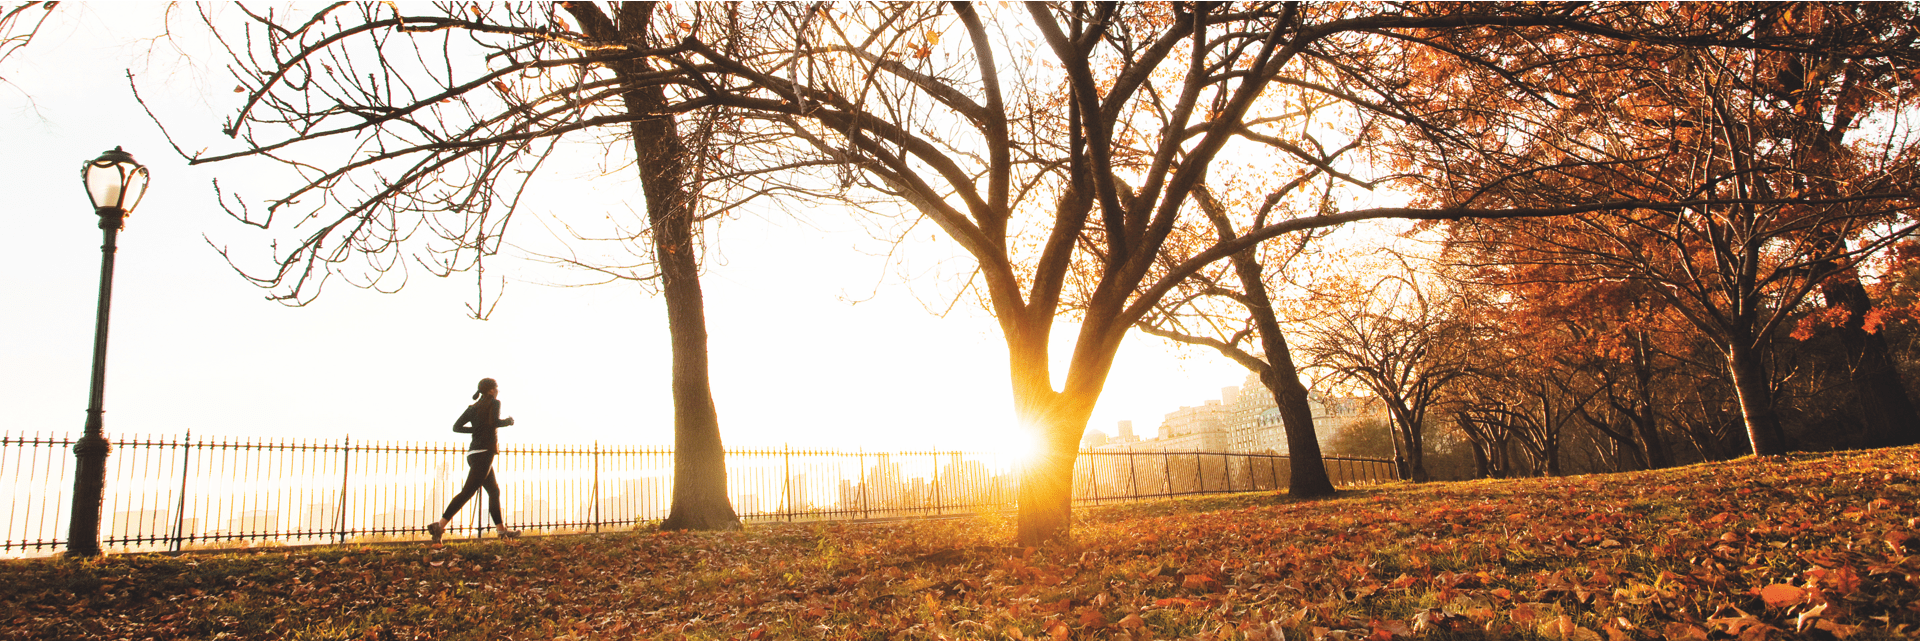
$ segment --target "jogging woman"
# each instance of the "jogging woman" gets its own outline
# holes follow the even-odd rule
[[[461,490],[450,502],[443,514],[443,518],[427,527],[434,542],[439,543],[449,522],[478,490],[484,488],[488,494],[489,512],[501,538],[519,537],[520,531],[508,529],[503,523],[499,486],[492,471],[492,463],[497,451],[496,428],[514,425],[514,418],[500,419],[499,387],[493,378],[482,378],[473,397],[477,401],[470,405],[454,424],[454,432],[473,434],[471,445],[466,456],[469,472]]]

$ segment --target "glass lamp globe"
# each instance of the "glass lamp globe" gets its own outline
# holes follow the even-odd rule
[[[130,214],[140,201],[148,185],[148,169],[119,147],[115,147],[83,165],[83,181],[89,196],[96,210],[117,209],[123,214]]]

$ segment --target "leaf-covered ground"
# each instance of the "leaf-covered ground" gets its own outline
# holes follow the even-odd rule
[[[683,639],[1224,639],[1491,638],[1624,639],[1904,638],[1920,628],[1920,448],[1740,460],[1652,472],[1560,478],[1386,486],[1313,503],[1265,493],[1108,506],[1079,513],[1073,544],[1031,550],[1008,547],[1013,524],[1005,517],[878,524],[754,525],[744,532],[716,534],[642,532],[498,541],[216,554],[0,562],[0,638],[67,639]]]

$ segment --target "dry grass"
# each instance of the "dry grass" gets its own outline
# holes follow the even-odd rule
[[[112,558],[84,562],[50,559],[0,562],[0,639],[551,639],[556,638],[1293,639],[1374,637],[1627,639],[1900,638],[1920,627],[1920,488],[1920,448],[1753,459],[1631,474],[1416,485],[1393,484],[1313,503],[1262,493],[1109,506],[1081,512],[1072,543],[1041,549],[1009,548],[1013,527],[1006,517],[880,524],[769,524],[721,534],[640,532],[497,541]]]

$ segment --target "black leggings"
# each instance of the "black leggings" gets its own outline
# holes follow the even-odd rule
[[[484,488],[488,494],[489,512],[495,525],[503,525],[499,486],[492,471],[491,464],[496,452],[490,451],[471,452],[467,456],[469,473],[461,490],[451,501],[443,514],[444,519],[451,520],[477,491]]]

